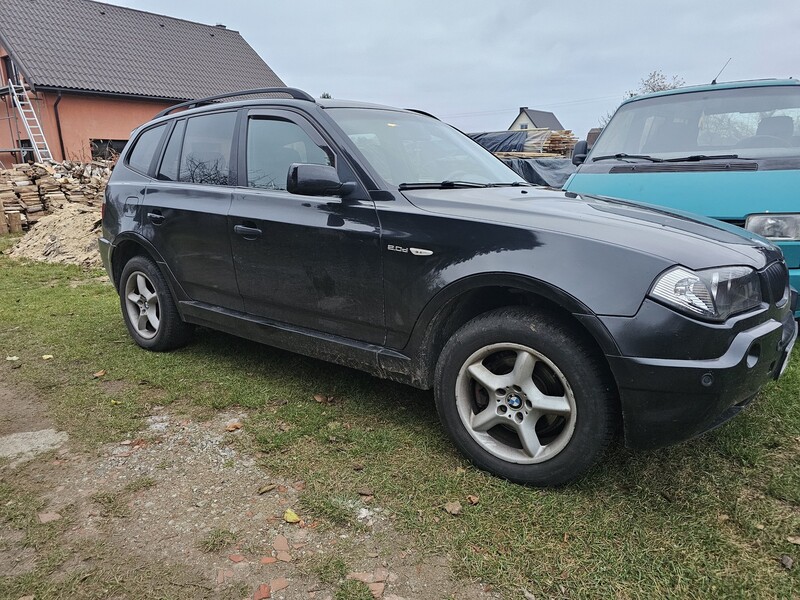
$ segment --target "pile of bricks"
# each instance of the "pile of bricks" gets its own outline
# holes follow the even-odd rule
[[[8,232],[13,233],[28,229],[40,219],[53,211],[70,203],[75,203],[90,206],[97,206],[101,204],[104,191],[113,166],[113,162],[103,161],[93,161],[89,163],[76,163],[69,161],[12,165],[11,169],[0,169],[0,203],[3,209],[0,215],[0,234]]]

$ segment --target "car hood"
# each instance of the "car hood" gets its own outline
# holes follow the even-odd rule
[[[781,251],[767,240],[742,229],[698,215],[620,200],[589,196],[571,197],[564,193],[529,187],[410,190],[401,192],[413,205],[424,211],[472,220],[499,223],[533,230],[555,232],[604,242],[659,256],[694,269],[730,264],[740,264],[760,268],[782,256]]]

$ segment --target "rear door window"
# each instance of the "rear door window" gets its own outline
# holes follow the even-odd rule
[[[230,161],[236,116],[236,112],[224,112],[188,118],[184,137],[178,174],[178,180],[184,182],[217,185],[230,185]]]
[[[182,142],[186,126],[186,120],[180,120],[175,126],[166,147],[158,174],[158,179],[166,181],[178,181],[178,176],[180,163]]]

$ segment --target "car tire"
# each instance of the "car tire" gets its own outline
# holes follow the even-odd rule
[[[139,255],[129,260],[123,268],[120,280],[120,302],[124,321],[132,338],[140,347],[153,351],[168,351],[185,345],[191,337],[193,326],[184,322],[181,318],[170,290],[164,277],[158,267],[150,258]]]
[[[474,318],[458,330],[444,346],[437,364],[434,386],[437,410],[443,426],[458,449],[480,468],[513,482],[544,487],[564,485],[576,479],[599,460],[613,437],[616,421],[616,390],[602,356],[587,336],[558,314],[519,306],[494,310]]]

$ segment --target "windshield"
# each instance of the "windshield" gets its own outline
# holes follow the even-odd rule
[[[634,101],[619,108],[592,149],[589,160],[620,154],[637,155],[665,159],[693,156],[737,155],[742,158],[800,157],[800,86],[767,87],[713,90],[672,95]]]
[[[463,182],[483,184],[526,182],[498,159],[469,138],[443,122],[422,115],[391,110],[351,108],[331,108],[328,112],[374,169],[388,184],[395,185],[420,183]]]

